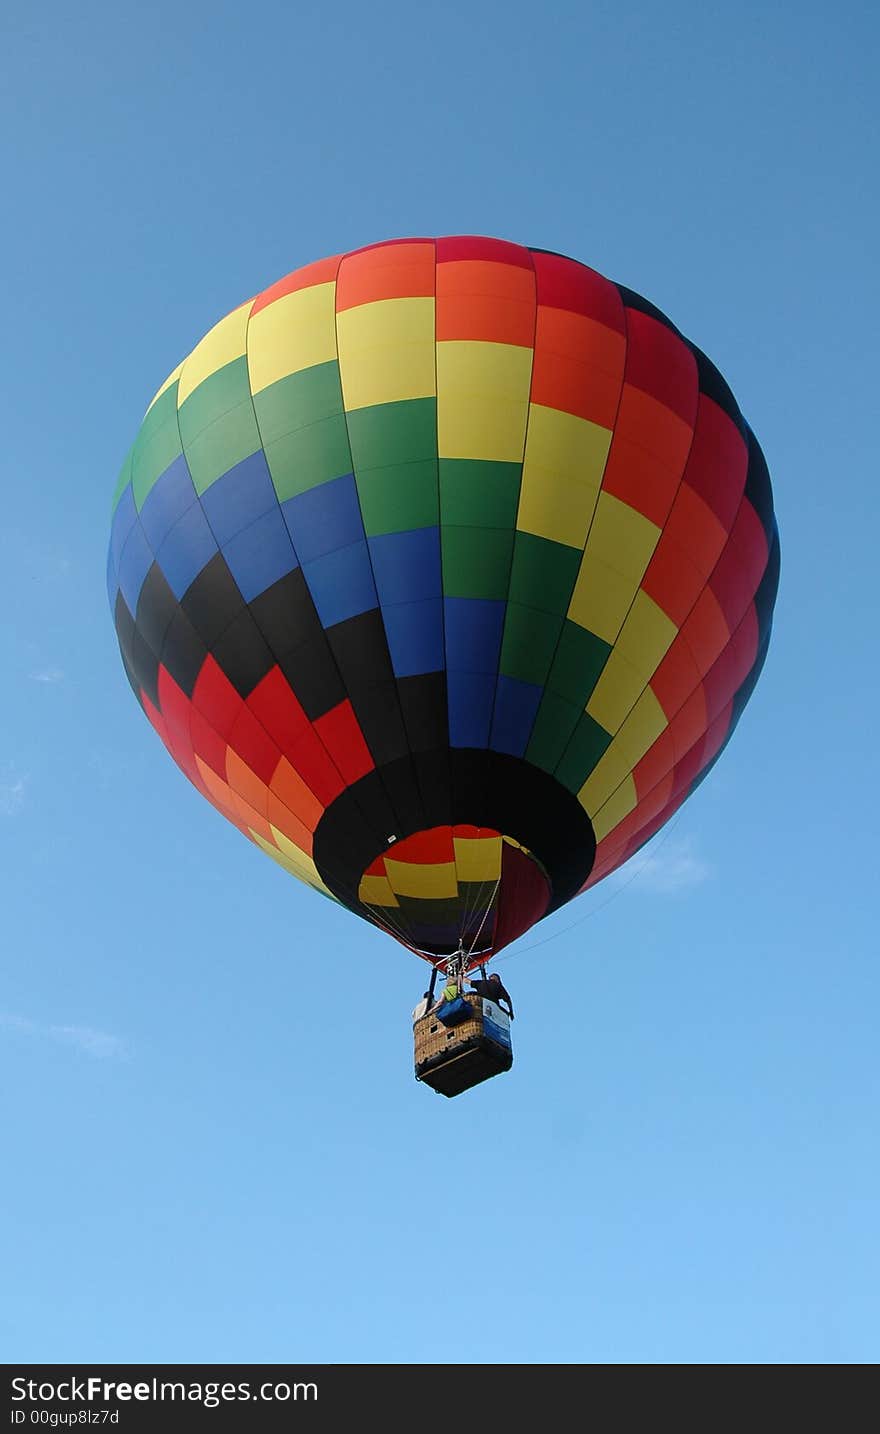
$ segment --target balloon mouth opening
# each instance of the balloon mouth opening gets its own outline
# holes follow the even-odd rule
[[[371,920],[412,950],[443,967],[442,959],[462,951],[471,970],[524,932],[547,912],[551,899],[551,882],[539,860],[513,837],[491,828],[462,825],[432,827],[398,841],[391,835],[387,849],[361,873],[357,899]]]

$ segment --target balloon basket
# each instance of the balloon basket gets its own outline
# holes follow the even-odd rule
[[[472,1015],[454,1026],[448,1028],[439,1020],[435,1009],[427,1011],[425,1001],[414,1011],[414,1062],[416,1079],[449,1098],[510,1069],[513,1062],[509,1018],[495,1003],[474,993],[466,993],[462,998],[471,1008]]]

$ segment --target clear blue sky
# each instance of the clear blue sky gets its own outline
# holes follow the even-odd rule
[[[414,4],[51,4],[3,19],[4,440],[0,545],[0,876],[3,919],[0,1000],[0,1359],[142,1361],[854,1362],[880,1357],[877,914],[877,485],[878,19],[875,5],[686,3]],[[448,1103],[412,1081],[409,1012],[425,981],[417,959],[284,876],[187,786],[137,709],[119,663],[103,585],[109,505],[119,466],[154,388],[215,319],[294,266],[386,236],[489,233],[569,253],[651,298],[721,366],[764,447],[773,476],[784,558],[776,625],[765,673],[727,752],[672,828],[622,874],[535,930],[521,945],[562,935],[501,965],[518,1006],[512,1074]]]

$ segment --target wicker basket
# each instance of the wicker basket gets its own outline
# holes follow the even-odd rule
[[[444,1027],[435,1014],[427,1013],[414,1021],[414,1059],[416,1079],[425,1082],[444,1095],[452,1096],[510,1068],[513,1060],[511,1046],[502,1044],[485,1029],[483,998],[475,993],[464,993],[464,1000],[473,1008],[471,1017],[450,1028]]]

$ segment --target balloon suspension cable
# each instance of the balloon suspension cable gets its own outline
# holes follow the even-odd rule
[[[380,916],[376,907],[364,903],[366,909],[370,914],[369,919],[377,928],[398,941],[407,949],[420,956],[427,956],[422,950],[410,942],[399,928],[394,925],[385,917]],[[432,959],[429,955],[427,959]]]
[[[475,950],[490,911],[494,909],[501,880],[500,873],[496,882],[489,902],[466,958],[468,965]]]
[[[668,824],[660,841],[654,845],[650,840],[644,844],[644,848],[651,848],[645,855],[643,860],[630,874],[628,879],[610,893],[603,902],[585,911],[575,920],[568,925],[536,941],[530,942],[523,946],[516,945],[509,948],[496,958],[499,962],[506,961],[550,943],[569,933],[577,927],[596,916],[616,899],[639,878],[657,852],[664,846],[679,824],[684,813],[680,807],[678,812]],[[587,893],[582,892],[578,894],[582,897]]]

